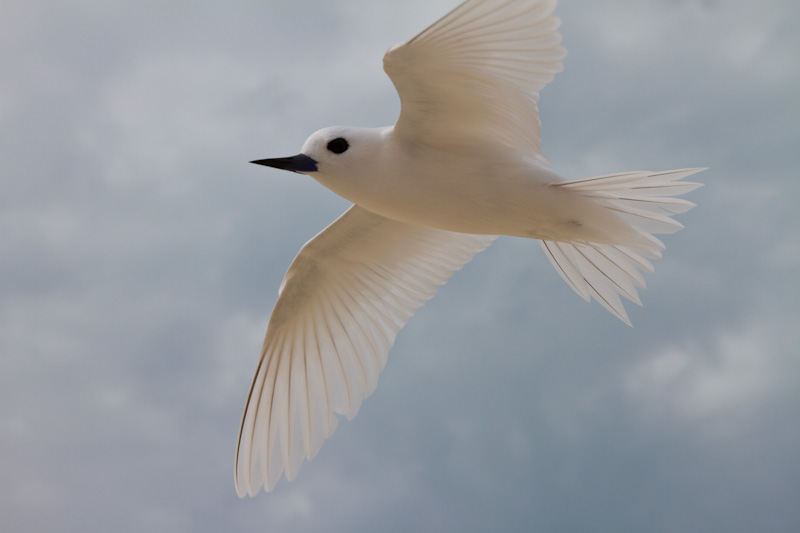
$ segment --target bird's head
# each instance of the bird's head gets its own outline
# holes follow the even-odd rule
[[[380,145],[381,130],[335,126],[322,129],[311,135],[304,144],[300,154],[294,156],[251,161],[253,163],[303,174],[310,174],[317,178],[316,173],[332,176],[352,174],[369,166],[369,162],[374,160]]]

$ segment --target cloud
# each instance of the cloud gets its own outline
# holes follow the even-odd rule
[[[692,199],[700,206],[680,219],[688,228],[666,239],[668,247],[643,293],[644,309],[632,308],[633,330],[571,293],[533,243],[504,237],[456,275],[399,335],[377,390],[352,422],[343,422],[315,460],[303,466],[297,479],[253,500],[238,500],[232,484],[232,457],[239,417],[279,282],[297,249],[348,206],[313,181],[247,165],[254,158],[295,154],[308,134],[330,124],[379,126],[394,121],[399,103],[380,66],[381,54],[455,5],[421,0],[405,4],[282,2],[167,4],[7,4],[0,25],[0,183],[0,443],[0,516],[8,529],[208,531],[263,528],[298,531],[475,530],[796,530],[800,433],[797,426],[798,228],[795,146],[798,133],[797,9],[791,1],[745,2],[560,3],[567,67],[541,95],[545,151],[557,170],[572,178],[631,169],[710,165]]]
[[[643,415],[651,415],[652,409],[668,411],[666,415],[688,422],[707,422],[714,419],[736,419],[751,417],[758,408],[757,402],[765,402],[780,394],[791,394],[784,376],[796,363],[791,355],[791,348],[782,342],[776,344],[775,339],[785,340],[797,336],[783,324],[769,323],[757,326],[751,325],[743,331],[721,333],[707,352],[700,345],[685,348],[671,347],[645,358],[631,369],[626,379],[626,385],[635,402],[640,405]]]

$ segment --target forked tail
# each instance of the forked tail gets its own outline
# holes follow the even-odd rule
[[[608,175],[561,183],[556,186],[580,193],[618,214],[638,237],[635,244],[600,244],[591,242],[573,243],[544,240],[539,242],[553,265],[568,285],[588,302],[592,296],[609,311],[630,326],[630,322],[619,295],[641,305],[636,289],[646,287],[642,272],[653,272],[654,268],[649,259],[660,258],[664,245],[653,233],[671,233],[683,228],[680,223],[672,219],[672,215],[685,212],[696,205],[691,202],[675,197],[689,192],[703,185],[680,180],[705,169],[696,168],[657,172],[639,171]]]

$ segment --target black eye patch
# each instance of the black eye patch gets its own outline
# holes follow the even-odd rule
[[[340,154],[346,151],[349,147],[349,143],[343,138],[339,137],[330,141],[327,145],[327,149],[332,152],[336,154]]]

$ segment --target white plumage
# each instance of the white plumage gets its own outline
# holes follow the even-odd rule
[[[284,468],[289,481],[294,478],[304,457],[313,458],[337,426],[336,412],[354,418],[364,398],[373,392],[397,333],[418,308],[430,299],[449,277],[494,240],[493,236],[458,234],[390,220],[353,205],[349,210],[304,246],[289,268],[270,320],[261,356],[242,421],[236,458],[236,478],[239,495],[256,493],[263,483],[268,490],[275,486]]]
[[[670,216],[687,211],[695,204],[675,197],[700,186],[681,180],[702,169],[623,173],[568,182],[550,170],[541,148],[537,93],[563,68],[558,19],[552,15],[556,0],[467,0],[414,38],[390,49],[383,63],[401,98],[401,112],[395,126],[377,129],[334,127],[315,132],[296,157],[255,161],[261,164],[307,174],[356,205],[303,246],[287,272],[269,323],[261,355],[242,418],[236,455],[235,482],[239,496],[273,488],[283,472],[289,481],[295,477],[304,458],[312,459],[337,426],[337,413],[353,418],[365,397],[373,392],[398,330],[453,274],[500,235],[536,238],[560,275],[583,299],[593,298],[630,326],[620,296],[642,305],[636,290],[645,286],[643,272],[652,272],[651,259],[660,257],[663,245],[652,233],[670,233],[683,227]]]

